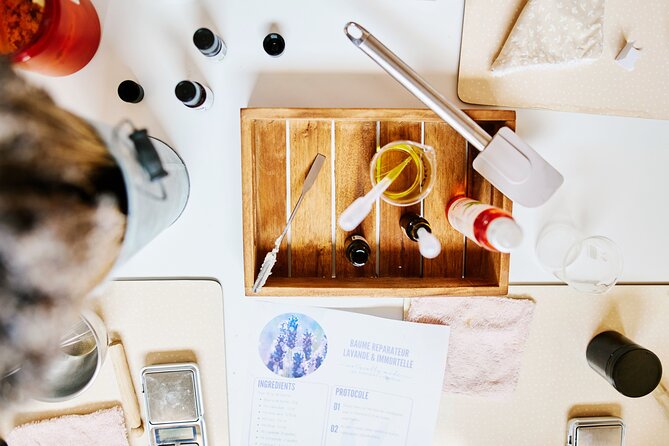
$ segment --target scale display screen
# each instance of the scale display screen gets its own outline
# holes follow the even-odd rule
[[[175,442],[180,442],[184,441],[195,440],[196,436],[196,429],[190,425],[189,427],[161,428],[155,430],[155,436],[157,444],[172,444]]]

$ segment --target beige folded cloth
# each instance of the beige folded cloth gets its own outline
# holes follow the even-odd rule
[[[447,325],[451,327],[446,370],[443,388],[445,392],[492,397],[502,397],[510,394],[515,390],[519,377],[523,353],[533,316],[535,303],[529,299],[518,299],[502,297],[447,297],[437,299],[433,298],[411,299],[405,319],[409,321]]]
[[[528,0],[516,22],[499,55],[492,65],[493,75],[501,75],[527,68],[546,67],[561,67],[594,60],[601,56],[603,47],[604,0]]]
[[[128,446],[127,434],[125,426],[124,414],[119,406],[85,415],[69,415],[19,426],[14,429],[6,439],[8,446]]]

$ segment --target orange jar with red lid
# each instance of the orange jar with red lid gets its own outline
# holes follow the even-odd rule
[[[87,65],[96,53],[100,43],[101,29],[99,17],[91,0],[1,0],[0,5],[0,53],[10,57],[11,61],[18,67],[52,76],[64,76],[75,73]]]

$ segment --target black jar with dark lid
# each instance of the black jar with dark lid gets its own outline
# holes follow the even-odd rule
[[[662,375],[662,366],[658,357],[652,352],[635,343],[618,332],[612,331],[606,331],[595,336],[590,342],[586,351],[586,355],[589,365],[623,395],[635,398],[644,396],[652,392],[660,382]]]

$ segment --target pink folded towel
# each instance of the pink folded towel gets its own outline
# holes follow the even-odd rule
[[[522,356],[528,335],[535,304],[533,300],[496,297],[448,297],[437,299],[433,298],[411,299],[405,319],[409,321],[447,325],[451,327],[446,370],[443,388],[444,392],[493,397],[500,397],[513,393],[519,378]]]
[[[127,434],[125,426],[124,414],[119,406],[85,415],[68,415],[43,421],[31,423],[16,427],[9,435],[6,440],[9,446],[128,446]]]

